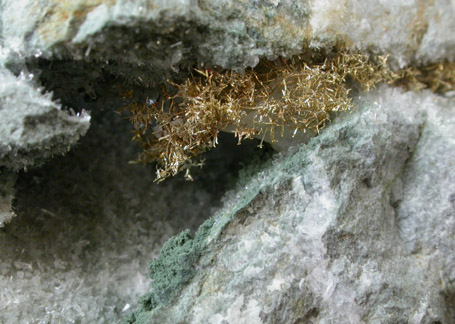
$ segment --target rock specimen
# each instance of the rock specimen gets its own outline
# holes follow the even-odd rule
[[[197,61],[228,68],[238,68],[257,65],[259,57],[296,54],[300,52],[304,43],[309,41],[312,46],[331,46],[338,38],[352,47],[389,53],[399,65],[407,64],[415,59],[419,61],[437,61],[453,57],[454,40],[451,31],[455,26],[453,4],[449,1],[425,1],[415,0],[403,2],[373,0],[361,3],[345,0],[303,1],[297,0],[285,1],[275,0],[259,2],[251,1],[176,0],[132,1],[116,0],[39,1],[28,0],[21,2],[5,0],[2,7],[2,33],[4,45],[8,50],[3,54],[13,60],[12,56],[18,53],[24,58],[40,57],[49,58],[68,57],[78,59],[104,59],[117,61],[125,69],[117,72],[126,75],[142,76],[149,80],[158,76],[146,76],[146,72],[164,71]]]
[[[32,81],[34,75],[21,73],[17,78],[9,70],[0,67],[0,228],[15,215],[10,206],[14,197],[13,190],[15,176],[12,172],[41,164],[55,154],[62,154],[67,152],[72,144],[76,143],[80,137],[86,133],[90,124],[90,115],[84,111],[79,114],[70,114],[62,110],[61,105],[53,101],[51,94],[43,93]]]
[[[54,154],[68,151],[71,144],[76,143],[80,136],[85,134],[89,127],[90,116],[85,112],[72,116],[62,110],[60,105],[52,101],[51,94],[43,94],[31,82],[27,81],[28,76],[32,79],[33,75],[29,76],[22,75],[16,77],[6,69],[1,69],[0,75],[0,167],[5,167],[10,169],[17,170],[39,164]]]
[[[169,237],[178,233],[184,228],[196,229],[211,214],[211,210],[220,205],[219,198],[225,190],[226,182],[232,181],[235,177],[233,156],[239,160],[251,154],[245,145],[240,153],[235,153],[236,141],[220,143],[231,148],[220,155],[207,157],[207,170],[196,170],[194,183],[175,178],[158,185],[154,181],[154,171],[152,167],[127,163],[137,156],[139,148],[132,145],[128,122],[109,110],[92,112],[92,127],[76,147],[64,156],[57,156],[42,166],[18,174],[16,184],[16,195],[14,206],[15,217],[0,230],[0,324],[38,323],[119,323],[133,308],[137,301],[149,289],[148,263],[157,256],[162,245]],[[0,220],[13,215],[4,213],[12,198],[12,184],[17,175],[9,173],[5,182],[4,173],[0,173],[0,181],[9,191],[0,191]],[[250,145],[249,150],[255,150],[255,145]]]
[[[186,232],[166,243],[159,258],[151,264],[152,290],[142,301],[142,310],[128,318],[128,323],[416,323],[453,323],[455,319],[455,238],[455,176],[453,172],[455,152],[455,101],[424,92],[419,94],[384,87],[370,94],[359,96],[356,101],[360,111],[340,118],[307,145],[279,157],[261,172],[246,180],[238,190],[230,193],[224,207],[201,227],[194,239]]]
[[[195,176],[195,186],[175,181],[155,188],[153,170],[126,164],[137,155],[129,129],[114,112],[122,105],[122,90],[135,90],[141,99],[157,97],[165,80],[183,81],[192,68],[231,69],[237,73],[257,65],[261,58],[276,59],[320,48],[329,52],[334,45],[368,54],[388,55],[391,69],[455,60],[455,8],[452,0],[427,1],[277,0],[251,1],[175,0],[2,0],[0,7],[0,227],[18,215],[0,231],[0,323],[70,322],[75,323],[115,323],[122,319],[138,296],[148,290],[144,269],[165,239],[186,227],[193,229],[219,205],[225,187],[220,179],[233,182],[233,149],[218,153],[213,168]],[[454,279],[454,124],[453,99],[438,97],[430,92],[406,93],[399,89],[382,88],[372,94],[352,93],[357,111],[342,117],[308,144],[271,161],[270,165],[250,171],[224,199],[226,205],[202,226],[194,238],[187,231],[170,240],[152,266],[153,288],[127,322],[190,323],[311,323],[455,323]],[[66,153],[86,132],[79,149],[42,166],[51,156]]]

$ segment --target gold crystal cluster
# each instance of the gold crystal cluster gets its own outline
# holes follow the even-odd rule
[[[241,73],[230,71],[197,70],[185,81],[178,84],[169,82],[175,91],[171,96],[163,91],[162,99],[158,102],[148,100],[144,103],[135,102],[131,91],[125,96],[128,101],[124,108],[129,114],[134,127],[135,139],[142,143],[143,151],[138,161],[147,163],[157,162],[156,181],[161,181],[184,170],[186,178],[191,179],[190,167],[198,164],[195,158],[201,153],[216,146],[219,132],[223,130],[233,132],[240,142],[244,139],[255,137],[276,141],[283,133],[285,129],[292,130],[292,134],[309,131],[318,133],[333,113],[350,110],[353,106],[349,93],[353,89],[358,88],[367,92],[378,83],[399,84],[411,89],[419,89],[429,87],[434,91],[447,91],[454,88],[455,80],[455,66],[448,64],[435,65],[420,69],[411,69],[395,72],[388,68],[385,57],[370,57],[365,54],[340,51],[329,54],[302,58],[296,57],[288,61],[278,60],[274,62],[264,61],[254,69],[249,69]]]
[[[401,84],[405,86],[406,89],[410,90],[419,91],[426,88],[430,89],[434,92],[440,94],[446,93],[451,91],[455,91],[455,62],[442,62],[416,68],[412,67],[408,68],[400,72],[400,79],[397,80],[397,84]]]

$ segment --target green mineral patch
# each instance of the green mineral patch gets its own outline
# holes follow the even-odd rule
[[[168,240],[163,246],[158,258],[153,261],[150,265],[150,276],[152,280],[151,292],[141,298],[139,302],[140,306],[139,310],[129,315],[124,322],[125,324],[136,323],[136,324],[149,323],[149,316],[154,309],[162,305],[166,305],[177,293],[194,275],[196,271],[194,266],[206,245],[206,239],[213,225],[214,218],[210,218],[202,224],[194,236],[191,236],[190,231],[186,230]]]

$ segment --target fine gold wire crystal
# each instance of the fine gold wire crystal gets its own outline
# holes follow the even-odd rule
[[[387,65],[387,57],[371,57],[365,54],[348,52],[341,50],[325,55],[314,55],[311,59],[306,61],[301,57],[296,57],[288,61],[262,62],[256,69],[248,69],[242,73],[231,71],[196,70],[187,80],[180,84],[169,82],[176,90],[174,95],[169,95],[164,90],[160,102],[151,104],[148,99],[145,104],[134,101],[132,91],[127,92],[123,95],[129,102],[122,108],[130,113],[130,119],[134,127],[134,140],[139,141],[144,149],[137,162],[157,162],[156,181],[161,181],[184,170],[186,179],[191,180],[190,167],[202,164],[193,160],[200,154],[216,146],[218,142],[218,135],[221,130],[232,131],[238,139],[239,144],[245,139],[256,137],[264,139],[267,135],[272,142],[284,134],[285,129],[292,129],[294,133],[311,131],[317,134],[330,119],[330,114],[351,110],[353,106],[349,93],[352,88],[359,88],[364,91],[368,91],[380,83],[400,85],[413,91],[427,88],[440,93],[455,90],[455,63],[440,63],[420,68],[410,68],[394,73]]]

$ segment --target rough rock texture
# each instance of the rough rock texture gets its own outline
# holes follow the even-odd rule
[[[296,54],[302,50],[303,44],[308,43],[314,47],[334,45],[337,39],[343,41],[348,47],[365,49],[389,54],[396,63],[404,65],[414,60],[418,62],[431,62],[454,58],[455,39],[453,35],[455,7],[452,0],[433,1],[412,0],[408,1],[349,1],[327,0],[321,1],[279,0],[273,1],[153,0],[117,0],[27,1],[4,0],[1,13],[3,44],[3,58],[10,66],[22,61],[32,61],[37,58],[53,59],[66,58],[79,60],[96,61],[98,65],[108,65],[115,73],[142,84],[164,79],[170,71],[200,63],[220,66],[224,68],[242,68],[256,65],[261,57]]]
[[[79,119],[66,113],[73,108],[80,114],[85,107],[77,96],[93,101],[113,84],[109,80],[115,79],[119,85],[127,89],[137,86],[148,91],[147,96],[156,95],[155,86],[169,78],[178,79],[185,76],[189,68],[206,65],[237,69],[254,66],[264,57],[273,58],[300,53],[305,46],[329,48],[339,41],[345,46],[390,55],[390,61],[396,66],[401,66],[454,59],[455,37],[451,31],[455,28],[455,6],[452,0],[429,1],[415,0],[398,2],[394,0],[361,2],[332,0],[316,1],[285,0],[281,1],[144,0],[44,0],[3,0],[0,6],[0,66],[6,68],[0,74],[2,85],[0,92],[0,164],[12,169],[19,169],[42,161],[56,153],[64,153],[88,128],[88,116]],[[115,101],[121,101],[119,87]],[[53,102],[46,90],[54,93]],[[60,110],[60,100],[65,106]]]
[[[370,49],[384,53],[390,53],[392,60],[402,66],[406,65],[413,60],[420,62],[439,61],[445,59],[454,59],[455,42],[451,32],[454,28],[455,3],[449,0],[433,1],[418,0],[402,1],[387,0],[383,1],[317,0],[312,2],[310,21],[314,42],[332,40],[338,37],[349,45],[364,49]]]
[[[54,102],[51,94],[36,86],[33,73],[21,73],[16,77],[8,70],[0,66],[0,228],[14,216],[11,205],[14,198],[14,184],[16,176],[13,172],[18,170],[40,165],[55,154],[64,154],[78,141],[80,137],[86,133],[90,124],[90,115],[83,110],[77,114],[63,110],[61,104]]]
[[[14,213],[18,215],[0,230],[0,324],[37,323],[117,323],[130,312],[138,300],[149,288],[148,263],[157,256],[162,245],[169,237],[178,233],[184,228],[196,229],[220,204],[219,198],[236,176],[240,160],[255,153],[257,142],[237,150],[235,138],[227,142],[221,138],[221,144],[227,146],[228,150],[206,156],[208,170],[195,169],[194,182],[188,182],[178,177],[158,185],[154,181],[154,167],[127,163],[137,157],[139,148],[131,143],[130,123],[109,110],[99,110],[92,113],[93,125],[77,146],[65,156],[58,156],[41,167],[18,173]],[[0,222],[4,206],[4,193],[0,190]]]
[[[54,102],[50,94],[42,93],[31,81],[34,75],[21,75],[16,77],[9,71],[5,69],[0,69],[0,166],[15,170],[29,167],[40,163],[54,154],[67,152],[71,144],[76,143],[80,136],[85,134],[90,124],[90,116],[84,111],[80,114],[72,116],[61,109],[61,105]]]
[[[156,187],[152,168],[127,164],[137,155],[127,123],[114,113],[121,104],[121,89],[134,89],[142,99],[157,97],[162,80],[184,78],[189,68],[206,65],[240,70],[256,64],[263,57],[291,56],[300,52],[304,46],[328,48],[338,41],[350,48],[389,55],[394,67],[455,59],[455,2],[448,0],[369,0],[259,1],[167,0],[1,0],[0,5],[0,227],[17,213],[17,217],[0,230],[0,323],[118,323],[133,307],[133,302],[148,290],[146,263],[158,254],[158,249],[167,238],[188,226],[193,231],[218,205],[228,184],[234,181],[240,156],[252,156],[228,146],[212,155],[213,163],[195,175],[195,184],[175,179]],[[307,146],[275,160],[268,168],[251,170],[241,188],[227,195],[225,207],[203,225],[193,238],[188,231],[169,241],[151,268],[155,289],[143,299],[143,309],[129,318],[130,322],[187,323],[344,323],[455,323],[454,254],[454,101],[438,98],[428,92],[416,94],[384,89],[356,101],[364,109],[340,120]],[[54,155],[65,154],[71,145],[75,150],[31,171]],[[79,145],[74,145],[90,124],[85,110],[91,112],[91,127]]]
[[[244,181],[243,186],[229,195],[224,208],[202,226],[194,240],[184,232],[166,244],[160,257],[150,267],[155,289],[144,299],[142,311],[131,316],[127,321],[138,323],[428,323],[455,323],[455,203],[455,176],[453,172],[455,157],[455,101],[424,92],[419,94],[384,87],[355,101],[361,110],[336,121],[321,135],[308,144],[275,160],[261,172]]]

